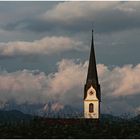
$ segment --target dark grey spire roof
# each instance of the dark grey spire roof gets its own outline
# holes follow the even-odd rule
[[[98,76],[97,74],[96,61],[94,47],[94,42],[93,33],[93,29],[92,31],[92,35],[91,48],[89,61],[89,65],[88,70],[87,79],[84,90],[84,100],[87,96],[87,92],[90,87],[93,86],[93,88],[97,89],[96,90],[96,95],[100,102],[101,100],[101,96],[100,85],[98,81]]]
[[[92,29],[92,34],[91,49],[90,54],[89,65],[88,70],[87,79],[86,83],[91,83],[97,85],[98,85],[98,78],[97,74],[96,61],[94,47],[94,42],[93,31]]]

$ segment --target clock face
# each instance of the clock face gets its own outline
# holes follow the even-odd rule
[[[91,90],[89,93],[89,95],[93,95],[97,92],[95,90]]]
[[[94,94],[93,91],[90,91],[89,94],[92,95]]]

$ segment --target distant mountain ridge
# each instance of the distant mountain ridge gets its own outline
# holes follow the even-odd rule
[[[17,110],[13,110],[7,111],[0,110],[0,122],[16,122],[27,121],[31,121],[29,120],[33,119],[33,116],[28,114],[25,114]]]
[[[0,110],[0,122],[15,122],[28,121],[32,120],[34,117],[38,117],[36,116],[22,113],[21,111],[15,110],[6,111]],[[100,117],[101,122],[107,121],[112,122],[118,122],[126,120],[121,118],[122,117],[115,116],[108,114],[101,114],[101,119]],[[137,116],[128,120],[132,121],[139,122],[140,122],[140,115]],[[65,118],[65,116],[61,117],[55,117],[58,119]],[[83,119],[83,117],[79,116],[79,117],[77,116],[76,118],[79,119]],[[49,117],[47,118],[51,118],[51,116],[43,116],[46,118]],[[71,116],[70,118],[73,118],[71,117],[75,118],[75,117]],[[52,118],[55,118],[53,115]]]
[[[0,121],[3,120],[10,120],[10,117],[13,121],[15,118],[20,121],[19,117],[20,118],[25,120],[34,116],[39,116],[53,118],[83,118],[83,111],[68,105],[63,105],[59,103],[55,102],[51,102],[47,104],[20,104],[22,105],[17,104],[10,102],[12,103],[8,103],[5,105],[1,106],[0,113]],[[115,116],[110,114],[101,114],[101,119],[102,121],[107,120],[115,121],[122,120],[122,117],[119,116]],[[139,121],[140,119],[140,115],[131,118],[131,120]],[[124,119],[125,117],[125,116],[123,117]]]
[[[80,110],[68,105],[63,105],[59,103],[55,102],[50,102],[47,104],[25,104],[27,103],[23,104],[17,104],[11,102],[7,103],[4,107],[4,104],[1,108],[1,110],[5,111],[5,110],[9,111],[7,110],[18,110],[26,114],[29,114],[39,116],[51,116],[49,117],[61,116],[63,113],[64,117],[67,113],[68,116],[69,114],[73,115],[77,115],[81,114],[81,111]]]

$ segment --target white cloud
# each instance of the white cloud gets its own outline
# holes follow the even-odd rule
[[[84,31],[84,32],[92,28],[93,28],[93,24],[94,24],[96,31],[101,33],[109,32],[120,31],[128,29],[139,28],[140,22],[139,20],[140,16],[139,17],[140,13],[139,7],[140,9],[140,3],[138,2],[128,2],[112,1],[108,2],[98,1],[100,2],[95,1],[89,2],[66,2],[60,3],[53,7],[52,9],[48,10],[40,16],[40,19],[44,21],[49,24],[52,23],[56,23],[56,26],[59,28],[76,31]]]
[[[46,88],[47,83],[47,78],[45,74],[46,73],[41,72],[37,74],[34,74],[38,72],[36,71],[22,70],[24,71],[19,71],[11,73],[6,72],[6,71],[0,73],[0,97],[2,101],[13,101],[19,104],[26,103],[32,104],[33,103],[38,103],[43,102],[46,100],[45,96],[46,98],[45,92],[43,92]]]
[[[82,63],[76,64],[73,60],[69,60],[63,59],[62,61],[58,63],[58,72],[57,72],[52,76],[48,86],[49,86],[50,90],[48,91],[54,94],[60,94],[62,95],[66,93],[70,90],[76,87],[76,88],[84,86],[83,85],[84,80],[85,82],[85,78],[87,66],[87,62],[86,61],[83,65]]]
[[[72,23],[74,24],[76,20],[77,21],[81,21],[81,20],[89,22],[90,21],[98,20],[110,12],[112,12],[112,16],[111,14],[109,14],[110,18],[114,16],[114,14],[117,16],[116,19],[119,19],[119,15],[120,17],[122,16],[116,13],[121,12],[122,14],[126,14],[126,16],[134,16],[134,14],[138,16],[138,15],[140,12],[139,10],[140,4],[139,2],[121,2],[117,1],[109,2],[102,2],[104,1],[99,2],[95,1],[97,2],[66,2],[60,3],[55,6],[52,9],[48,10],[42,15],[41,16],[42,19],[51,21],[64,22],[69,25]]]
[[[82,43],[81,41],[77,41],[71,38],[67,37],[60,36],[60,37],[53,36],[51,37],[46,37],[39,40],[36,40],[32,42],[19,41],[13,42],[4,43],[0,43],[0,55],[3,56],[11,56],[24,55],[41,54],[48,54],[57,53],[70,50],[80,50],[81,45],[82,47]]]
[[[133,65],[125,65],[122,67],[116,67],[111,70],[110,70],[105,66],[101,65],[100,68],[101,69],[103,69],[101,78],[101,82],[103,90],[104,93],[108,95],[106,96],[111,96],[116,97],[129,95],[140,94],[140,86],[139,88],[140,81],[140,77],[138,76],[140,72],[140,64],[139,64],[134,67]]]
[[[54,100],[58,103],[55,105],[54,103],[54,109],[57,109],[56,106],[62,108],[63,104],[76,105],[81,104],[83,97],[84,93],[84,86],[86,79],[87,70],[88,62],[82,63],[72,60],[66,60],[64,59],[58,63],[58,72],[47,75],[43,72],[26,70],[9,73],[3,70],[0,74],[0,99],[4,102],[13,100],[19,104],[26,103],[36,104],[37,103],[46,103],[50,100]],[[102,106],[104,112],[106,107],[111,105],[113,112],[117,112],[122,111],[121,106],[125,105],[126,107],[123,111],[134,111],[134,108],[132,104],[126,100],[121,99],[120,97],[129,97],[130,95],[135,97],[140,94],[140,86],[139,88],[140,78],[139,76],[140,72],[140,64],[135,66],[131,65],[125,65],[122,67],[114,67],[113,69],[109,69],[108,67],[103,64],[97,64],[98,71],[100,84],[101,84],[102,98],[103,108]],[[128,109],[127,105],[128,103]]]
[[[62,2],[64,3],[60,3],[53,8],[49,10],[44,14],[43,13],[42,18],[48,20],[53,21],[64,22],[68,24],[72,24],[71,23],[80,19],[84,19],[93,20],[92,18],[96,18],[97,12],[103,11],[109,9],[107,8],[112,8],[118,4],[120,2]]]
[[[103,64],[98,64],[97,66],[100,84],[101,84],[102,92],[103,96],[118,97],[122,96],[131,95],[140,94],[140,89],[139,85],[140,77],[138,76],[140,72],[140,64],[136,65],[137,66],[129,65],[125,65],[122,67],[117,67],[117,66],[111,69],[110,69],[106,66]],[[58,63],[58,72],[55,73],[52,77],[49,83],[50,91],[53,93],[59,94],[59,93],[63,95],[65,93],[74,88],[79,88],[77,87],[83,88],[84,85],[86,80],[87,68],[88,64],[87,60],[85,63],[76,63],[75,61],[71,60],[62,60],[62,61]]]
[[[37,70],[33,71],[29,70],[16,71],[16,72],[9,73],[6,71],[1,71],[0,74],[0,100],[4,102],[10,101],[12,100],[19,104],[27,103],[31,104],[35,103],[44,103],[49,101],[50,100],[57,100],[61,102],[62,101],[63,102],[67,97],[67,92],[71,91],[73,88],[82,87],[81,85],[83,82],[85,77],[86,69],[85,71],[87,64],[81,64],[83,63],[76,64],[74,61],[70,60],[62,60],[62,61],[58,63],[58,72],[47,75],[43,72],[41,72]],[[71,101],[66,102],[69,104]]]

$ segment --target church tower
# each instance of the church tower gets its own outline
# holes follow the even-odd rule
[[[87,78],[84,90],[84,118],[89,119],[99,119],[100,117],[100,103],[101,99],[100,90],[100,86],[98,80],[97,70],[96,65],[96,61],[94,49],[94,45],[93,30],[92,31],[92,37],[91,46],[89,62]]]

